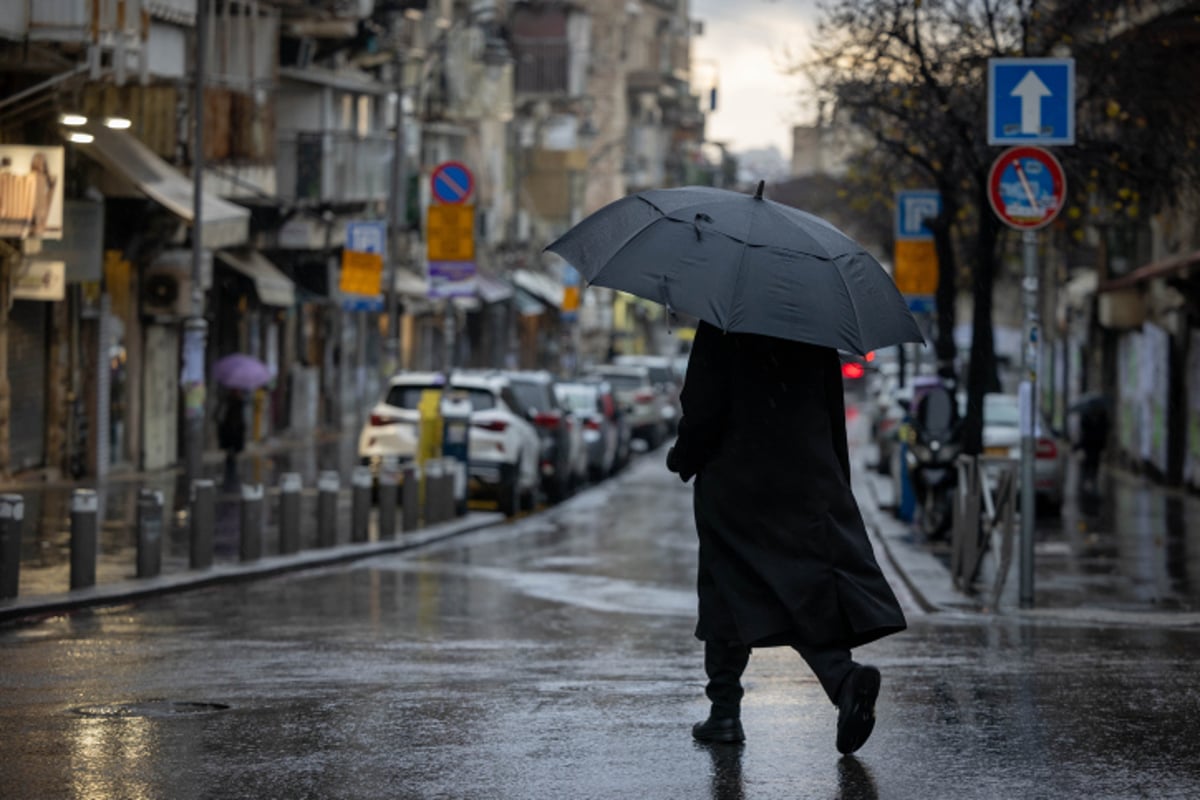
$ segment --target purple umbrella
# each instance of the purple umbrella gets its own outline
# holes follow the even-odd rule
[[[223,357],[213,364],[213,377],[221,385],[231,389],[251,390],[256,389],[270,382],[274,376],[270,368],[260,360],[245,354],[235,353]]]

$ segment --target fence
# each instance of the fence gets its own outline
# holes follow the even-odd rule
[[[324,548],[388,540],[422,527],[449,521],[464,511],[455,501],[456,467],[434,459],[424,464],[381,473],[377,480],[368,467],[355,467],[348,490],[344,492],[338,472],[321,472],[315,488],[316,548]],[[262,484],[242,484],[236,499],[236,560],[250,563],[263,558],[269,549],[283,557],[301,552],[301,502],[304,489],[300,473],[283,473],[276,490],[268,492]],[[75,489],[69,506],[69,578],[61,590],[85,590],[96,586],[101,524],[96,490]],[[138,492],[134,521],[135,552],[127,569],[139,580],[163,575],[166,529],[163,493],[145,488]],[[194,480],[186,506],[188,547],[186,569],[200,572],[213,568],[218,533],[217,494],[213,480]],[[17,598],[19,591],[24,499],[19,493],[0,495],[0,599]],[[274,511],[276,541],[268,543],[268,519]],[[349,515],[340,512],[347,494],[349,501]]]

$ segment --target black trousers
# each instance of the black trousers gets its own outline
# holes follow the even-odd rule
[[[721,717],[740,717],[740,702],[744,693],[740,680],[749,660],[751,648],[736,644],[705,641],[705,669],[708,679],[706,694],[711,702],[713,715]],[[836,705],[838,693],[843,680],[856,666],[848,648],[793,645],[818,679],[831,702]]]

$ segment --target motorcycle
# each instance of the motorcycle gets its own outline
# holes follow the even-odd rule
[[[953,516],[953,503],[957,480],[956,460],[962,448],[961,425],[954,396],[949,390],[939,386],[925,393],[914,408],[908,430],[906,463],[917,506],[920,510],[919,523],[921,532],[931,540],[944,539],[950,528]]]

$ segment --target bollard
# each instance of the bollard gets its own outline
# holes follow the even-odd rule
[[[139,490],[136,507],[137,553],[136,557],[137,561],[136,574],[137,578],[150,578],[160,574],[162,561],[163,519],[163,496],[161,491],[143,488]]]
[[[214,557],[215,507],[216,490],[214,481],[210,479],[197,479],[192,482],[191,493],[191,516],[189,554],[189,564],[191,569],[206,569],[212,566]]]
[[[402,532],[409,532],[418,528],[420,523],[420,478],[419,467],[410,465],[403,468],[402,473],[401,499],[402,519]]]
[[[317,546],[322,548],[335,546],[337,542],[337,506],[340,483],[337,472],[331,471],[323,471],[318,478],[318,535]]]
[[[369,467],[359,466],[352,471],[351,481],[352,487],[351,541],[357,543],[369,541],[369,525],[373,477]]]
[[[263,506],[264,490],[262,484],[242,484],[241,489],[240,528],[240,561],[255,561],[263,556],[263,525],[264,521]]]
[[[380,475],[378,489],[378,538],[382,540],[394,538],[396,529],[396,521],[397,499],[399,487],[397,473],[391,470],[383,470]]]
[[[96,492],[89,489],[75,489],[72,495],[70,510],[71,543],[70,552],[70,589],[76,589],[94,586],[96,579],[98,498]]]
[[[16,598],[19,590],[20,549],[23,523],[23,496],[15,494],[2,494],[0,498],[0,598]]]
[[[443,519],[443,503],[442,496],[443,492],[444,472],[443,466],[440,460],[430,460],[425,466],[425,488],[424,521],[426,525],[440,523]]]
[[[292,472],[281,475],[280,482],[279,541],[279,550],[281,554],[292,554],[300,551],[300,502],[302,487],[301,474]]]
[[[439,462],[441,473],[438,483],[437,497],[438,507],[437,515],[439,523],[452,519],[455,514],[455,486],[456,476],[455,465],[452,459],[443,458]]]

